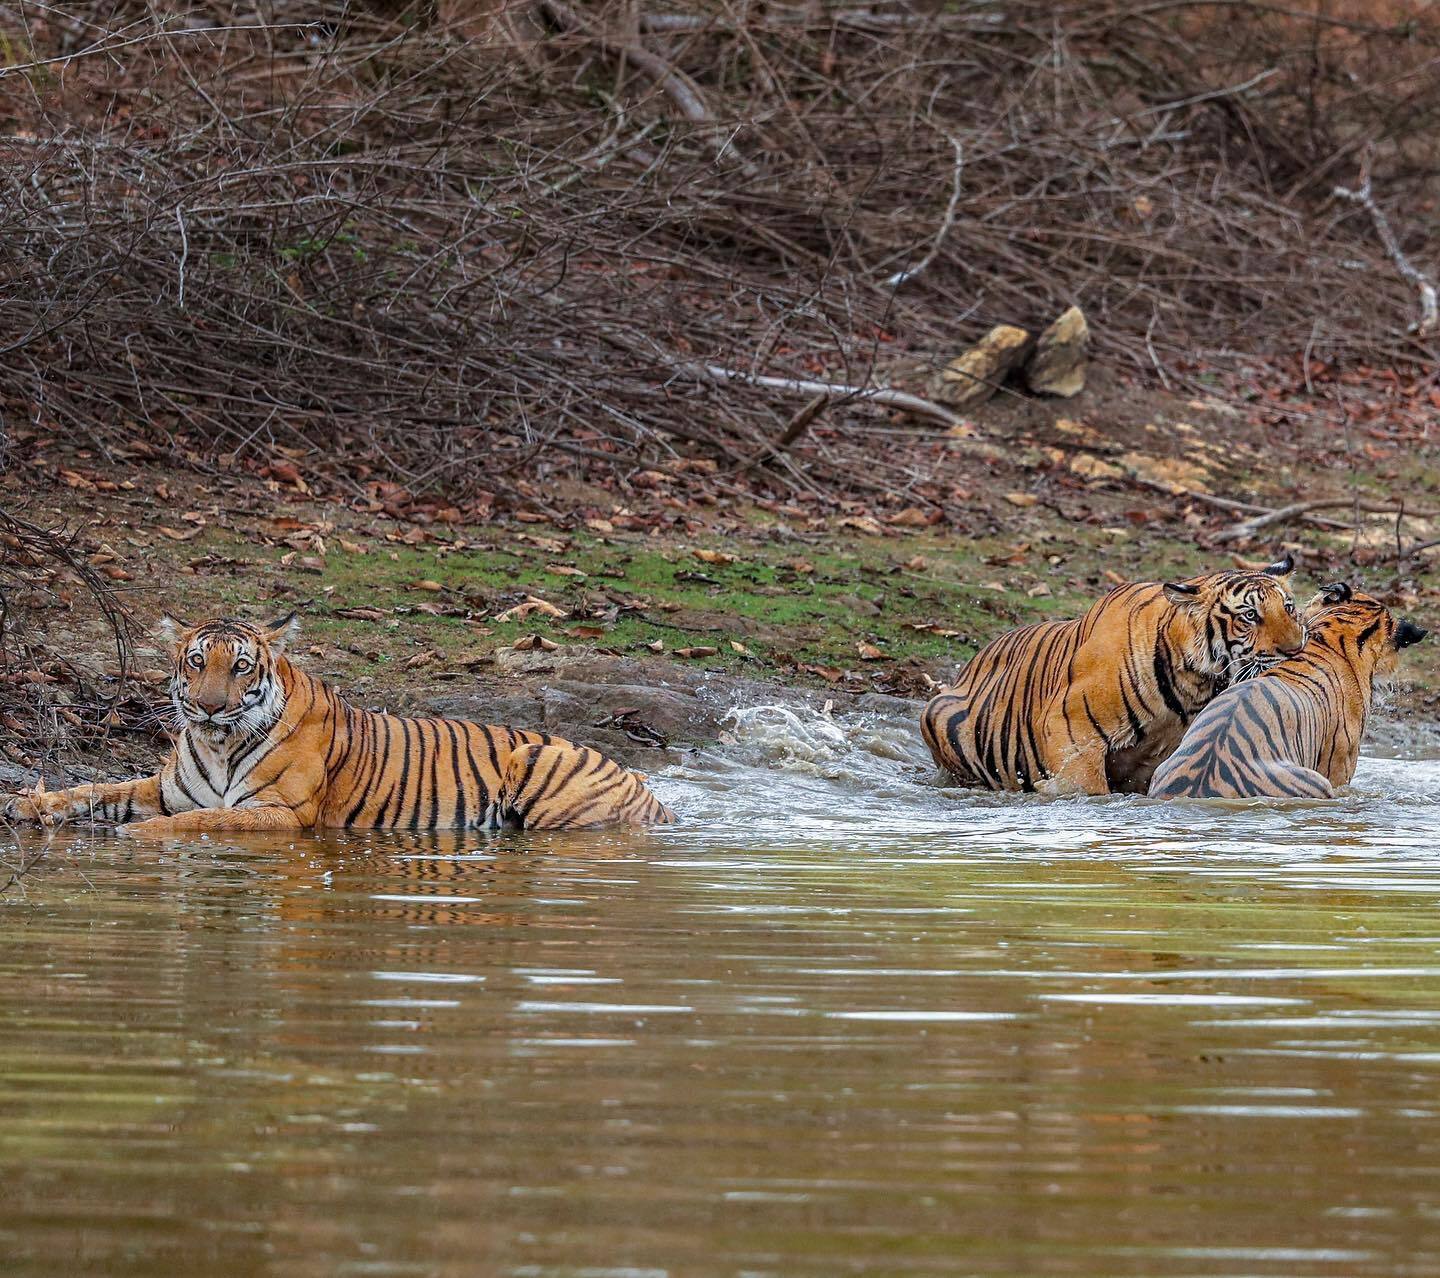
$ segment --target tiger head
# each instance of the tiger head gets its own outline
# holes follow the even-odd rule
[[[1288,553],[1279,561],[1257,571],[1237,570],[1208,574],[1180,582],[1168,582],[1163,585],[1164,598],[1178,606],[1194,627],[1192,653],[1194,667],[1228,685],[1251,677],[1301,651],[1306,639],[1305,627],[1298,613],[1288,584],[1295,563]]]
[[[167,616],[162,619],[161,632],[173,644],[173,672],[170,685],[172,703],[184,727],[216,742],[238,732],[244,736],[265,731],[278,719],[284,708],[284,692],[278,674],[278,661],[287,644],[298,632],[298,617],[293,613],[269,626],[257,626],[230,619],[211,619],[192,626]]]
[[[1399,651],[1424,639],[1428,632],[1408,619],[1398,618],[1378,599],[1364,592],[1354,591],[1346,582],[1337,582],[1322,588],[1306,606],[1305,615],[1307,624],[1319,642],[1351,649],[1352,659],[1370,662],[1372,674],[1382,679],[1395,674]]]

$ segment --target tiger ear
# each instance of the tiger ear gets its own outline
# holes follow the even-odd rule
[[[262,629],[262,635],[268,646],[278,655],[284,651],[288,643],[298,635],[300,628],[299,614],[293,611]]]
[[[1347,602],[1352,599],[1352,589],[1348,583],[1342,581],[1329,584],[1321,588],[1318,596],[1319,602],[1326,606],[1331,606]]]
[[[1161,590],[1168,601],[1179,606],[1190,606],[1196,603],[1201,592],[1199,587],[1190,583],[1178,582],[1164,582]]]
[[[1295,565],[1294,556],[1287,550],[1279,560],[1267,566],[1262,570],[1265,574],[1280,577],[1288,577],[1293,573]]]
[[[160,636],[171,644],[177,644],[183,634],[192,628],[189,624],[178,619],[170,614],[162,614],[156,630]]]
[[[1402,649],[1419,642],[1427,636],[1428,631],[1407,619],[1401,619],[1395,635],[1395,644],[1397,649]]]

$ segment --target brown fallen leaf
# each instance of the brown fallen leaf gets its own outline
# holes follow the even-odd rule
[[[1111,569],[1105,569],[1102,576],[1113,585],[1119,586],[1126,584],[1126,579],[1120,574]]]
[[[514,539],[522,543],[534,546],[551,554],[563,553],[568,547],[568,540],[561,538],[538,535],[524,532],[515,534]]]
[[[716,655],[718,651],[717,647],[705,645],[697,645],[679,648],[675,650],[675,655],[686,658],[702,658]]]
[[[587,578],[588,574],[582,570],[568,565],[556,564],[545,564],[545,571],[552,574],[570,578],[581,579]]]
[[[863,661],[872,661],[885,659],[885,655],[881,649],[864,641],[857,643],[857,653]]]
[[[1038,497],[1029,493],[1014,492],[1005,494],[1005,501],[1019,508],[1026,508],[1035,506],[1038,502]]]
[[[567,615],[566,611],[538,597],[531,595],[522,602],[496,615],[493,621],[502,623],[513,620],[521,620],[536,612],[549,617],[562,618]]]
[[[660,653],[664,651],[664,644],[662,640],[657,638],[644,645],[650,651],[656,653]]]
[[[133,575],[117,564],[111,564],[100,567],[100,571],[109,579],[115,581],[127,581],[134,580]]]
[[[553,651],[561,647],[558,643],[548,638],[535,634],[520,637],[512,646],[516,651]]]
[[[905,562],[904,567],[908,570],[918,572],[922,572],[928,569],[930,565],[929,560],[922,555],[917,555]]]
[[[335,610],[334,615],[341,618],[371,621],[382,621],[388,619],[389,614],[380,609],[367,606],[342,608]]]
[[[200,527],[193,527],[186,530],[182,530],[160,524],[158,531],[167,538],[179,542],[188,541],[199,535],[204,530]]]
[[[815,573],[815,566],[811,561],[801,558],[784,561],[783,566],[800,575],[809,575]]]
[[[906,527],[926,527],[939,522],[943,517],[942,511],[933,508],[929,510],[917,507],[909,507],[890,517],[887,522],[892,525]]]
[[[742,643],[731,639],[728,644],[733,652],[740,655],[750,655],[750,650]]]
[[[604,627],[589,625],[579,625],[565,631],[566,637],[582,639],[590,639],[603,637],[607,632]]]
[[[416,654],[404,662],[404,669],[418,669],[429,665],[438,659],[439,653],[433,650],[427,650]]]
[[[430,592],[439,592],[444,590],[443,584],[432,579],[423,579],[410,583],[410,588]]]
[[[1048,597],[1052,595],[1052,591],[1050,587],[1047,583],[1042,582],[1026,591],[1027,596],[1033,598]]]
[[[725,565],[737,562],[738,556],[729,553],[701,548],[692,551],[693,556],[700,561],[708,564]]]
[[[350,554],[363,555],[370,553],[368,547],[360,543],[353,542],[340,537],[339,542],[341,549]]]

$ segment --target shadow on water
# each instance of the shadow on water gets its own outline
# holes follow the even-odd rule
[[[941,786],[908,722],[826,720],[766,706],[738,714],[729,745],[654,778],[684,826],[591,835],[346,835],[141,844],[83,832],[60,833],[46,866],[0,907],[0,1239],[8,1274],[834,1275],[838,1274],[1355,1275],[1431,1272],[1439,1264],[1440,884],[1440,763],[1418,756],[1367,759],[1352,793],[1324,805],[1213,805],[975,795]]]

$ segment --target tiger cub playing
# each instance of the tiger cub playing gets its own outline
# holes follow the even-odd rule
[[[640,776],[596,751],[545,734],[441,718],[403,718],[353,707],[322,682],[297,669],[282,653],[298,628],[294,614],[267,628],[222,618],[187,627],[166,617],[164,630],[173,642],[172,702],[184,724],[173,751],[157,775],[139,780],[17,795],[3,806],[6,817],[45,821],[77,815],[119,822],[123,831],[150,835],[184,831],[293,830],[326,827],[427,829],[495,829],[504,826],[549,830],[674,822],[674,814],[650,793]]]
[[[1329,798],[1352,779],[1372,702],[1374,681],[1394,673],[1400,650],[1423,639],[1427,632],[1408,620],[1398,620],[1376,599],[1340,583],[1323,588],[1307,609],[1309,635],[1304,651],[1251,681],[1227,690],[1210,703],[1192,723],[1174,754],[1155,773],[1149,794],[1164,798]]]
[[[962,783],[997,790],[1040,790],[1054,794],[1144,793],[1155,767],[1176,747],[1190,719],[1221,689],[1299,651],[1306,638],[1287,585],[1294,561],[1289,556],[1259,571],[1223,571],[1178,582],[1129,584],[1111,591],[1077,619],[1036,624],[1009,632],[978,651],[954,683],[932,699],[922,714],[922,734],[937,764]]]

